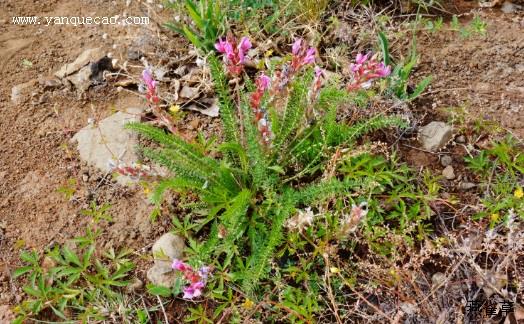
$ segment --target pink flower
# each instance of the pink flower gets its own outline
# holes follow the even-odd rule
[[[262,73],[258,78],[256,81],[257,88],[262,90],[263,91],[267,90],[269,88],[271,81],[270,77]]]
[[[386,77],[391,74],[391,67],[386,65],[382,62],[379,63],[376,59],[376,55],[371,57],[370,53],[364,55],[360,53],[356,55],[355,63],[350,65],[350,69],[353,74],[353,80],[347,87],[349,91],[361,89],[366,89],[371,87],[373,83],[374,79]]]
[[[205,285],[203,282],[199,281],[194,283],[193,283],[183,289],[184,294],[183,297],[185,299],[192,299],[196,297],[198,297],[202,295],[202,289],[203,289]]]
[[[369,57],[369,53],[368,53],[364,55],[362,53],[358,53],[355,60],[358,65],[361,65],[365,63]]]
[[[251,49],[252,45],[248,37],[242,37],[239,46],[239,50],[246,52],[250,49]]]
[[[199,275],[204,281],[207,280],[208,277],[211,271],[211,268],[208,266],[204,266],[200,268],[198,272]]]
[[[172,264],[172,268],[176,270],[184,272],[188,270],[192,270],[191,266],[188,265],[180,260],[176,259],[174,259]]]
[[[391,66],[385,66],[385,64],[384,63],[380,63],[378,69],[377,68],[377,73],[378,73],[380,77],[386,77],[390,75],[391,73]]]
[[[316,65],[314,69],[315,75],[313,82],[312,87],[309,92],[309,97],[311,101],[313,101],[317,99],[319,93],[322,86],[322,81],[325,75],[324,71],[319,67],[317,66]]]
[[[147,87],[149,91],[155,90],[156,88],[156,82],[153,78],[151,72],[147,69],[142,72],[142,78]]]
[[[315,66],[314,70],[315,74],[315,78],[318,79],[324,75],[324,71],[319,66]]]
[[[242,72],[245,59],[248,51],[252,46],[252,45],[248,37],[243,37],[238,45],[235,38],[229,35],[224,39],[219,39],[215,46],[218,52],[224,54],[224,60],[229,72],[234,75],[238,75]]]
[[[292,48],[292,54],[294,55],[298,55],[300,50],[302,46],[302,39],[298,39],[293,43]]]
[[[306,53],[305,57],[303,59],[303,63],[306,64],[310,64],[314,62],[315,61],[316,49],[314,48],[309,48]]]
[[[302,66],[313,63],[315,60],[316,53],[316,49],[311,47],[307,48],[304,44],[302,39],[297,39],[292,46],[292,58],[291,67],[292,69],[291,74],[294,72],[299,70]]]

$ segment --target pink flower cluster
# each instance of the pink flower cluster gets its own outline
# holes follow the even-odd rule
[[[202,295],[202,291],[205,286],[206,282],[211,271],[211,267],[205,266],[201,267],[200,269],[196,271],[189,265],[178,259],[174,259],[172,265],[172,269],[182,272],[184,278],[190,283],[183,290],[184,293],[183,298],[186,299],[192,299],[198,297]]]
[[[233,36],[229,35],[225,39],[221,39],[214,45],[218,52],[224,54],[224,61],[227,67],[229,72],[233,75],[239,75],[243,70],[243,65],[245,62],[245,57],[247,56],[247,52],[252,46],[252,45],[248,37],[242,37],[238,46],[236,40]]]
[[[156,175],[149,166],[140,164],[134,163],[130,165],[127,165],[120,161],[110,160],[108,162],[108,166],[110,170],[124,176],[127,176],[134,180],[145,179],[143,178],[149,179],[155,177]]]
[[[146,69],[142,73],[142,78],[147,88],[147,91],[146,96],[147,100],[154,104],[158,104],[159,103],[159,99],[157,95],[157,82],[154,80],[150,71]]]
[[[157,94],[157,81],[153,79],[153,77],[150,71],[146,69],[142,74],[142,79],[147,89],[146,97],[154,114],[158,119],[171,133],[176,134],[178,133],[174,125],[174,121],[172,119],[170,115],[160,108],[159,104],[160,100]]]
[[[270,124],[267,119],[267,115],[265,111],[260,107],[262,98],[265,92],[269,89],[271,82],[271,78],[263,73],[257,78],[256,82],[256,90],[251,94],[250,99],[250,105],[255,115],[255,121],[257,125],[259,131],[265,144],[269,143],[272,136]]]
[[[391,67],[387,66],[383,63],[376,60],[376,55],[371,57],[370,53],[364,54],[359,53],[356,58],[355,63],[351,64],[350,68],[353,75],[353,81],[348,85],[347,89],[350,91],[361,89],[365,89],[370,88],[372,84],[374,79],[386,77],[391,74]]]
[[[275,80],[272,91],[274,95],[275,94],[283,90],[297,72],[303,67],[307,65],[315,62],[316,56],[316,49],[312,47],[307,47],[302,39],[297,39],[292,45],[292,57],[290,65],[285,65],[281,71],[275,71]]]
[[[314,70],[315,72],[315,76],[314,78],[312,87],[310,91],[310,95],[309,96],[311,101],[315,101],[318,97],[318,95],[322,86],[323,80],[325,76],[325,72],[319,67],[315,66]]]
[[[316,54],[316,49],[312,47],[307,47],[302,39],[297,39],[292,46],[292,59],[291,66],[294,71],[298,71],[302,66],[309,64],[314,63]]]

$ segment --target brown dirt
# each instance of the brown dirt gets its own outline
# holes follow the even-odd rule
[[[21,248],[33,248],[39,251],[56,243],[60,243],[82,234],[88,219],[79,212],[93,200],[100,204],[106,202],[112,204],[111,213],[114,219],[105,229],[104,244],[116,247],[125,246],[136,249],[145,248],[156,235],[148,216],[152,208],[146,201],[146,197],[140,188],[122,188],[99,172],[85,166],[79,161],[75,145],[69,141],[76,131],[86,125],[88,118],[101,119],[110,115],[113,111],[144,104],[138,97],[125,91],[119,92],[107,85],[99,85],[82,95],[64,88],[53,91],[43,90],[36,80],[31,89],[32,95],[22,104],[16,105],[11,102],[11,88],[15,85],[50,76],[64,64],[72,61],[87,48],[102,47],[116,58],[122,60],[128,49],[122,44],[129,44],[145,28],[140,26],[121,27],[109,26],[70,26],[16,25],[10,24],[11,17],[31,15],[50,16],[111,16],[127,12],[141,17],[143,8],[125,6],[125,1],[116,1],[116,6],[108,1],[31,1],[5,0],[0,5],[0,109],[1,113],[0,126],[0,304],[15,304],[19,297],[20,287],[10,279],[10,272],[19,265],[18,256]],[[70,179],[76,180],[74,197],[69,201],[57,190],[67,185]],[[156,231],[166,231],[170,223],[162,221],[155,224]],[[24,59],[32,62],[32,67],[24,67],[21,63]]]
[[[480,16],[487,24],[487,32],[485,36],[476,35],[465,38],[461,37],[458,32],[444,31],[420,37],[418,41],[418,49],[421,54],[421,58],[418,71],[418,75],[433,75],[434,79],[425,97],[431,98],[433,102],[433,107],[429,107],[428,111],[431,115],[431,108],[438,109],[452,107],[464,107],[472,116],[482,120],[492,120],[522,140],[524,135],[524,36],[522,32],[524,25],[524,13],[504,14],[497,8],[480,11]],[[466,23],[473,17],[469,13],[461,21]]]

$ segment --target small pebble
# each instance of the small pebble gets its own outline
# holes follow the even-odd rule
[[[457,137],[456,140],[457,143],[465,143],[466,141],[466,139],[464,135],[461,135]]]
[[[448,180],[453,180],[455,177],[455,175],[453,167],[451,165],[447,165],[442,172],[442,175]]]
[[[440,162],[443,167],[451,166],[450,165],[452,164],[452,160],[451,156],[447,155],[443,155],[442,157],[441,155]]]

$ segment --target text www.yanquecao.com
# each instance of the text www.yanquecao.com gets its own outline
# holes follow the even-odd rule
[[[92,25],[145,25],[149,24],[149,17],[122,17],[118,16],[104,17],[99,16],[93,17],[86,17],[74,16],[70,17],[64,16],[54,16],[50,17],[30,16],[24,17],[18,16],[12,17],[11,22],[12,24],[23,25],[42,25],[46,26],[57,25],[69,25],[73,26]]]

